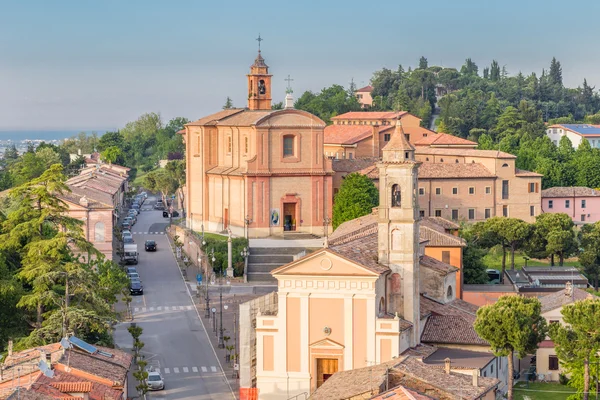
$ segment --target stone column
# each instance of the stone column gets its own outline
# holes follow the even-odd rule
[[[232,277],[234,276],[232,264],[232,236],[231,231],[232,230],[228,229],[228,238],[227,242],[228,248],[228,264],[226,272],[228,277]]]

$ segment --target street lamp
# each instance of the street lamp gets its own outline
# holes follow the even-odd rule
[[[248,261],[248,257],[250,254],[249,249],[245,247],[244,247],[242,251],[240,253],[241,255],[244,259],[244,270],[243,274],[244,278],[244,283],[246,283],[248,282],[247,277]]]
[[[219,289],[220,305],[219,316],[220,318],[219,325],[218,348],[222,348],[221,349],[225,348],[225,346],[223,336],[224,329],[223,328],[223,308],[222,295],[223,285],[222,278],[223,280],[223,276],[222,273],[219,277]],[[230,283],[229,278],[226,282],[228,286]]]
[[[205,316],[206,318],[210,318],[210,303],[209,292],[208,279],[209,281],[208,272],[208,266],[207,264],[206,275],[205,279],[206,281],[206,295],[205,299],[206,303],[206,311]],[[214,248],[212,248],[210,254],[212,263],[211,264],[211,268],[216,260],[216,259],[214,255]],[[207,242],[203,241],[203,245]]]
[[[253,222],[249,215],[246,215],[245,220],[244,218],[245,228],[245,238],[248,239],[248,231],[249,225]]]

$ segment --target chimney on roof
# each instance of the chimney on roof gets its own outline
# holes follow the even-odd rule
[[[445,358],[445,372],[446,374],[450,374],[451,368],[451,359],[449,358]]]
[[[13,341],[11,338],[8,342],[8,356],[12,356],[13,352]]]
[[[80,201],[79,202],[81,206],[88,207],[89,205],[89,201],[85,195],[80,199]]]
[[[472,381],[472,383],[474,387],[478,387],[478,372],[477,370],[473,370]]]

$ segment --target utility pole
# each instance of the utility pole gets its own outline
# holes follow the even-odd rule
[[[248,270],[248,258],[250,254],[249,249],[248,250],[245,246],[240,253],[240,254],[244,259],[244,283],[247,283],[248,281],[248,276],[247,278]]]
[[[228,227],[228,237],[227,241],[228,255],[228,259],[227,257],[228,263],[226,272],[228,277],[233,277],[232,256],[232,233],[230,229]]]

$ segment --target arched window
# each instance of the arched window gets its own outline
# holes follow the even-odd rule
[[[502,166],[504,169],[504,167],[508,167],[509,165],[506,163],[505,162]]]
[[[391,206],[394,207],[400,207],[401,205],[401,195],[400,188],[398,184],[394,184],[392,187],[391,196]]]
[[[456,158],[455,163],[459,163],[459,160],[457,159]]]
[[[102,222],[97,222],[94,227],[94,241],[97,242],[104,242],[105,240],[105,224]]]
[[[247,154],[249,151],[249,138],[247,137],[245,137],[245,153]]]
[[[448,286],[447,293],[447,300],[452,300],[453,296],[453,291],[452,286]]]
[[[294,144],[294,139],[295,139],[293,135],[285,135],[283,138],[283,157],[293,157],[295,153]]]
[[[443,163],[444,161],[443,157],[441,160],[440,158],[440,162]]]
[[[430,158],[426,157],[426,161],[429,161],[429,159]]]

